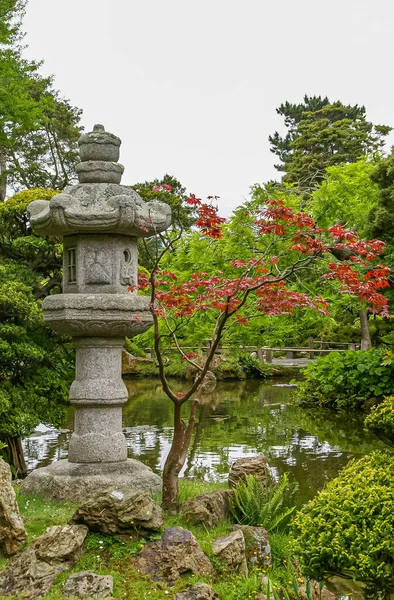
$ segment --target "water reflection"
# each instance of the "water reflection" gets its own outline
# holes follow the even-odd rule
[[[202,399],[193,440],[182,475],[208,480],[225,480],[231,464],[236,458],[264,453],[278,474],[288,472],[291,478],[299,482],[301,502],[308,499],[329,480],[336,476],[339,470],[353,457],[360,457],[381,445],[378,441],[364,432],[361,418],[354,416],[339,416],[320,410],[312,411],[298,408],[289,403],[293,389],[275,386],[257,381],[219,383],[213,393]],[[147,380],[143,381],[130,380],[126,382],[130,398],[124,410],[123,422],[130,456],[141,460],[160,473],[170,446],[172,434],[172,405],[156,381]],[[40,436],[30,437],[23,442],[30,470],[67,456],[69,434],[49,431]]]

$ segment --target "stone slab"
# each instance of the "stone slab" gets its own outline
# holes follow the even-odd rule
[[[96,464],[88,463],[70,463],[66,460],[60,460],[47,467],[37,469],[28,475],[21,485],[20,490],[22,494],[34,494],[49,500],[58,500],[74,502],[82,502],[92,496],[101,493],[112,493],[127,494],[139,492],[149,492],[154,493],[160,490],[162,482],[160,477],[144,464],[134,459],[129,459],[125,462]]]

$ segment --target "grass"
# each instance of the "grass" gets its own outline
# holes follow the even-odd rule
[[[241,578],[227,572],[224,566],[212,553],[212,539],[230,533],[233,521],[224,521],[214,528],[208,529],[204,526],[189,525],[181,516],[168,516],[164,527],[181,526],[190,530],[195,535],[203,550],[209,557],[218,571],[214,579],[201,578],[194,576],[185,576],[172,588],[167,588],[165,584],[153,582],[133,569],[132,560],[149,539],[143,539],[137,542],[123,537],[113,536],[107,537],[100,534],[89,534],[85,550],[80,560],[73,569],[59,575],[51,591],[45,596],[45,600],[66,600],[62,593],[62,586],[71,573],[90,570],[97,574],[112,575],[114,579],[113,597],[143,600],[159,600],[174,598],[177,592],[198,581],[203,581],[213,586],[223,600],[253,600],[255,595],[264,590],[262,584],[262,575],[268,575],[276,588],[288,585],[294,576],[299,576],[294,567],[289,552],[289,536],[282,534],[271,534],[270,539],[274,558],[273,565],[265,572],[251,567],[248,578]],[[33,496],[21,496],[17,493],[18,501],[28,534],[28,544],[43,533],[47,527],[66,524],[70,519],[76,508],[75,504],[60,502],[48,502]],[[209,484],[193,480],[180,480],[180,496],[182,500],[223,487],[219,484]],[[0,557],[0,571],[6,567],[7,560]],[[5,600],[22,600],[15,596],[0,597]],[[158,539],[161,534],[156,534],[152,539]]]

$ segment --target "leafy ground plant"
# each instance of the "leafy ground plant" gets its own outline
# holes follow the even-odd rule
[[[284,473],[277,483],[272,482],[267,485],[264,485],[252,475],[247,476],[245,481],[239,481],[234,491],[234,499],[231,505],[231,510],[234,517],[238,522],[243,524],[263,527],[270,532],[284,532],[288,529],[291,516],[297,507],[293,502],[294,494],[297,488],[297,484],[291,484],[288,479],[288,475]]]
[[[304,380],[299,383],[298,401],[307,406],[318,406],[338,410],[351,410],[363,408],[364,403],[372,398],[383,399],[383,397],[394,393],[394,365],[383,364],[384,350],[373,349],[368,351],[349,351],[342,353],[331,353],[318,359],[315,363],[311,363],[302,372]]]

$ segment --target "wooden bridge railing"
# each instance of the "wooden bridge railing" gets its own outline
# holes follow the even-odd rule
[[[261,362],[272,363],[275,353],[281,353],[286,352],[286,358],[291,359],[296,358],[297,354],[308,354],[310,359],[314,359],[316,354],[320,355],[332,352],[343,352],[347,350],[356,350],[360,349],[360,345],[355,343],[339,342],[330,342],[323,340],[313,340],[313,338],[308,338],[308,347],[266,347],[233,345],[219,345],[215,354],[222,354],[225,350],[236,347],[243,351],[252,353],[256,353],[256,356]],[[205,346],[181,347],[185,351],[201,351],[206,354],[210,348],[208,341]],[[153,352],[152,348],[145,348],[148,355],[152,356]],[[177,350],[175,346],[168,349],[171,350]],[[337,345],[337,348],[332,347]]]

